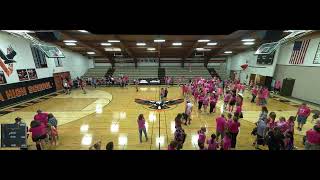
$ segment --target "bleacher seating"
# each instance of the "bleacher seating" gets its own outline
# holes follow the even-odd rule
[[[173,77],[174,83],[177,83],[179,79],[183,76],[184,81],[181,83],[188,83],[189,79],[191,79],[195,77],[202,77],[208,79],[206,78],[211,78],[211,76],[208,70],[203,66],[198,66],[200,67],[191,67],[191,72],[190,69],[187,67],[184,68],[180,67],[165,67],[166,71],[166,76]]]
[[[158,79],[158,67],[137,67],[137,68],[129,66],[127,67],[115,67],[115,71],[113,75],[115,77],[119,77],[122,75],[127,75],[129,78],[129,83],[131,83],[136,79],[145,79],[143,78],[152,79]]]
[[[96,67],[94,68],[88,69],[88,70],[83,76],[83,78],[89,78],[87,77],[95,78],[99,78],[99,79],[103,78],[108,71],[109,67]]]

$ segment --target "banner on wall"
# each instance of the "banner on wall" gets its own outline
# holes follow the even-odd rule
[[[8,77],[12,74],[14,66],[15,65],[13,64],[17,62],[14,60],[14,58],[17,54],[16,52],[11,45],[7,47],[7,51],[6,55],[0,48],[0,67],[3,71]]]
[[[38,79],[37,74],[35,69],[27,69],[27,72],[30,80],[33,80]]]
[[[3,71],[0,71],[0,85],[8,83],[6,81],[6,79]]]
[[[18,76],[20,81],[25,81],[29,80],[29,77],[26,69],[18,69],[17,72]]]
[[[3,86],[1,86],[0,91],[0,108],[6,106],[21,102],[22,101],[28,100],[41,96],[51,93],[55,92],[56,90],[55,82],[53,77],[49,77],[51,78],[45,78],[36,80],[20,82],[18,83],[10,84]]]

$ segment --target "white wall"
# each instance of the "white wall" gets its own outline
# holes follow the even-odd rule
[[[238,71],[237,72],[239,76],[240,74],[240,81],[243,82],[249,82],[250,74],[258,74],[264,76],[271,76],[271,78],[274,74],[275,69],[279,53],[279,51],[275,52],[274,60],[272,65],[263,65],[257,64],[257,55],[254,55],[255,51],[245,51],[247,52],[240,53],[233,56],[230,56],[227,60],[227,67],[228,75],[230,74],[230,70]],[[247,70],[243,71],[242,72],[241,65],[242,65],[246,63],[248,61],[249,66]]]
[[[320,64],[313,64],[313,62],[316,52],[318,46],[320,42],[320,33],[315,33],[315,34],[303,37],[301,40],[307,39],[311,39],[305,56],[304,63],[299,65],[293,64],[289,64],[289,61],[291,56],[294,43],[295,42],[290,42],[280,47],[280,51],[278,60],[277,64],[295,66],[320,66]]]
[[[7,84],[19,82],[20,83],[16,69],[36,69],[36,70],[39,79],[48,77],[52,77],[54,72],[59,72],[70,71],[72,78],[74,78],[78,76],[82,76],[87,70],[89,66],[88,58],[77,53],[66,50],[59,48],[63,52],[65,56],[62,60],[63,67],[56,67],[55,63],[53,58],[46,58],[47,62],[48,68],[41,68],[37,69],[35,65],[30,46],[30,41],[23,38],[14,36],[5,32],[0,32],[0,49],[6,54],[7,49],[10,44],[17,53],[17,54],[14,58],[15,62],[13,72],[9,77],[6,75]]]

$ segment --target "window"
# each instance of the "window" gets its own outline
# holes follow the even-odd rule
[[[54,60],[56,67],[62,67],[63,66],[61,58],[54,58]]]
[[[40,50],[40,49],[35,46],[31,45],[31,49],[35,64],[36,68],[45,68],[49,67],[47,65],[45,53]]]

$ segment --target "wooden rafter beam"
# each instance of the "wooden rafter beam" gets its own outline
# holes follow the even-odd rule
[[[113,56],[108,53],[107,53],[104,51],[100,51],[100,50],[89,45],[83,42],[78,40],[79,39],[75,39],[79,45],[88,49],[92,51],[96,52],[105,56],[109,59],[113,67],[114,65],[114,60]],[[70,39],[74,39],[74,37],[68,33],[64,32],[60,32],[65,38]]]
[[[182,58],[187,58],[192,55],[193,52],[196,47],[197,47],[199,43],[197,40],[188,51],[186,54],[187,55]]]

